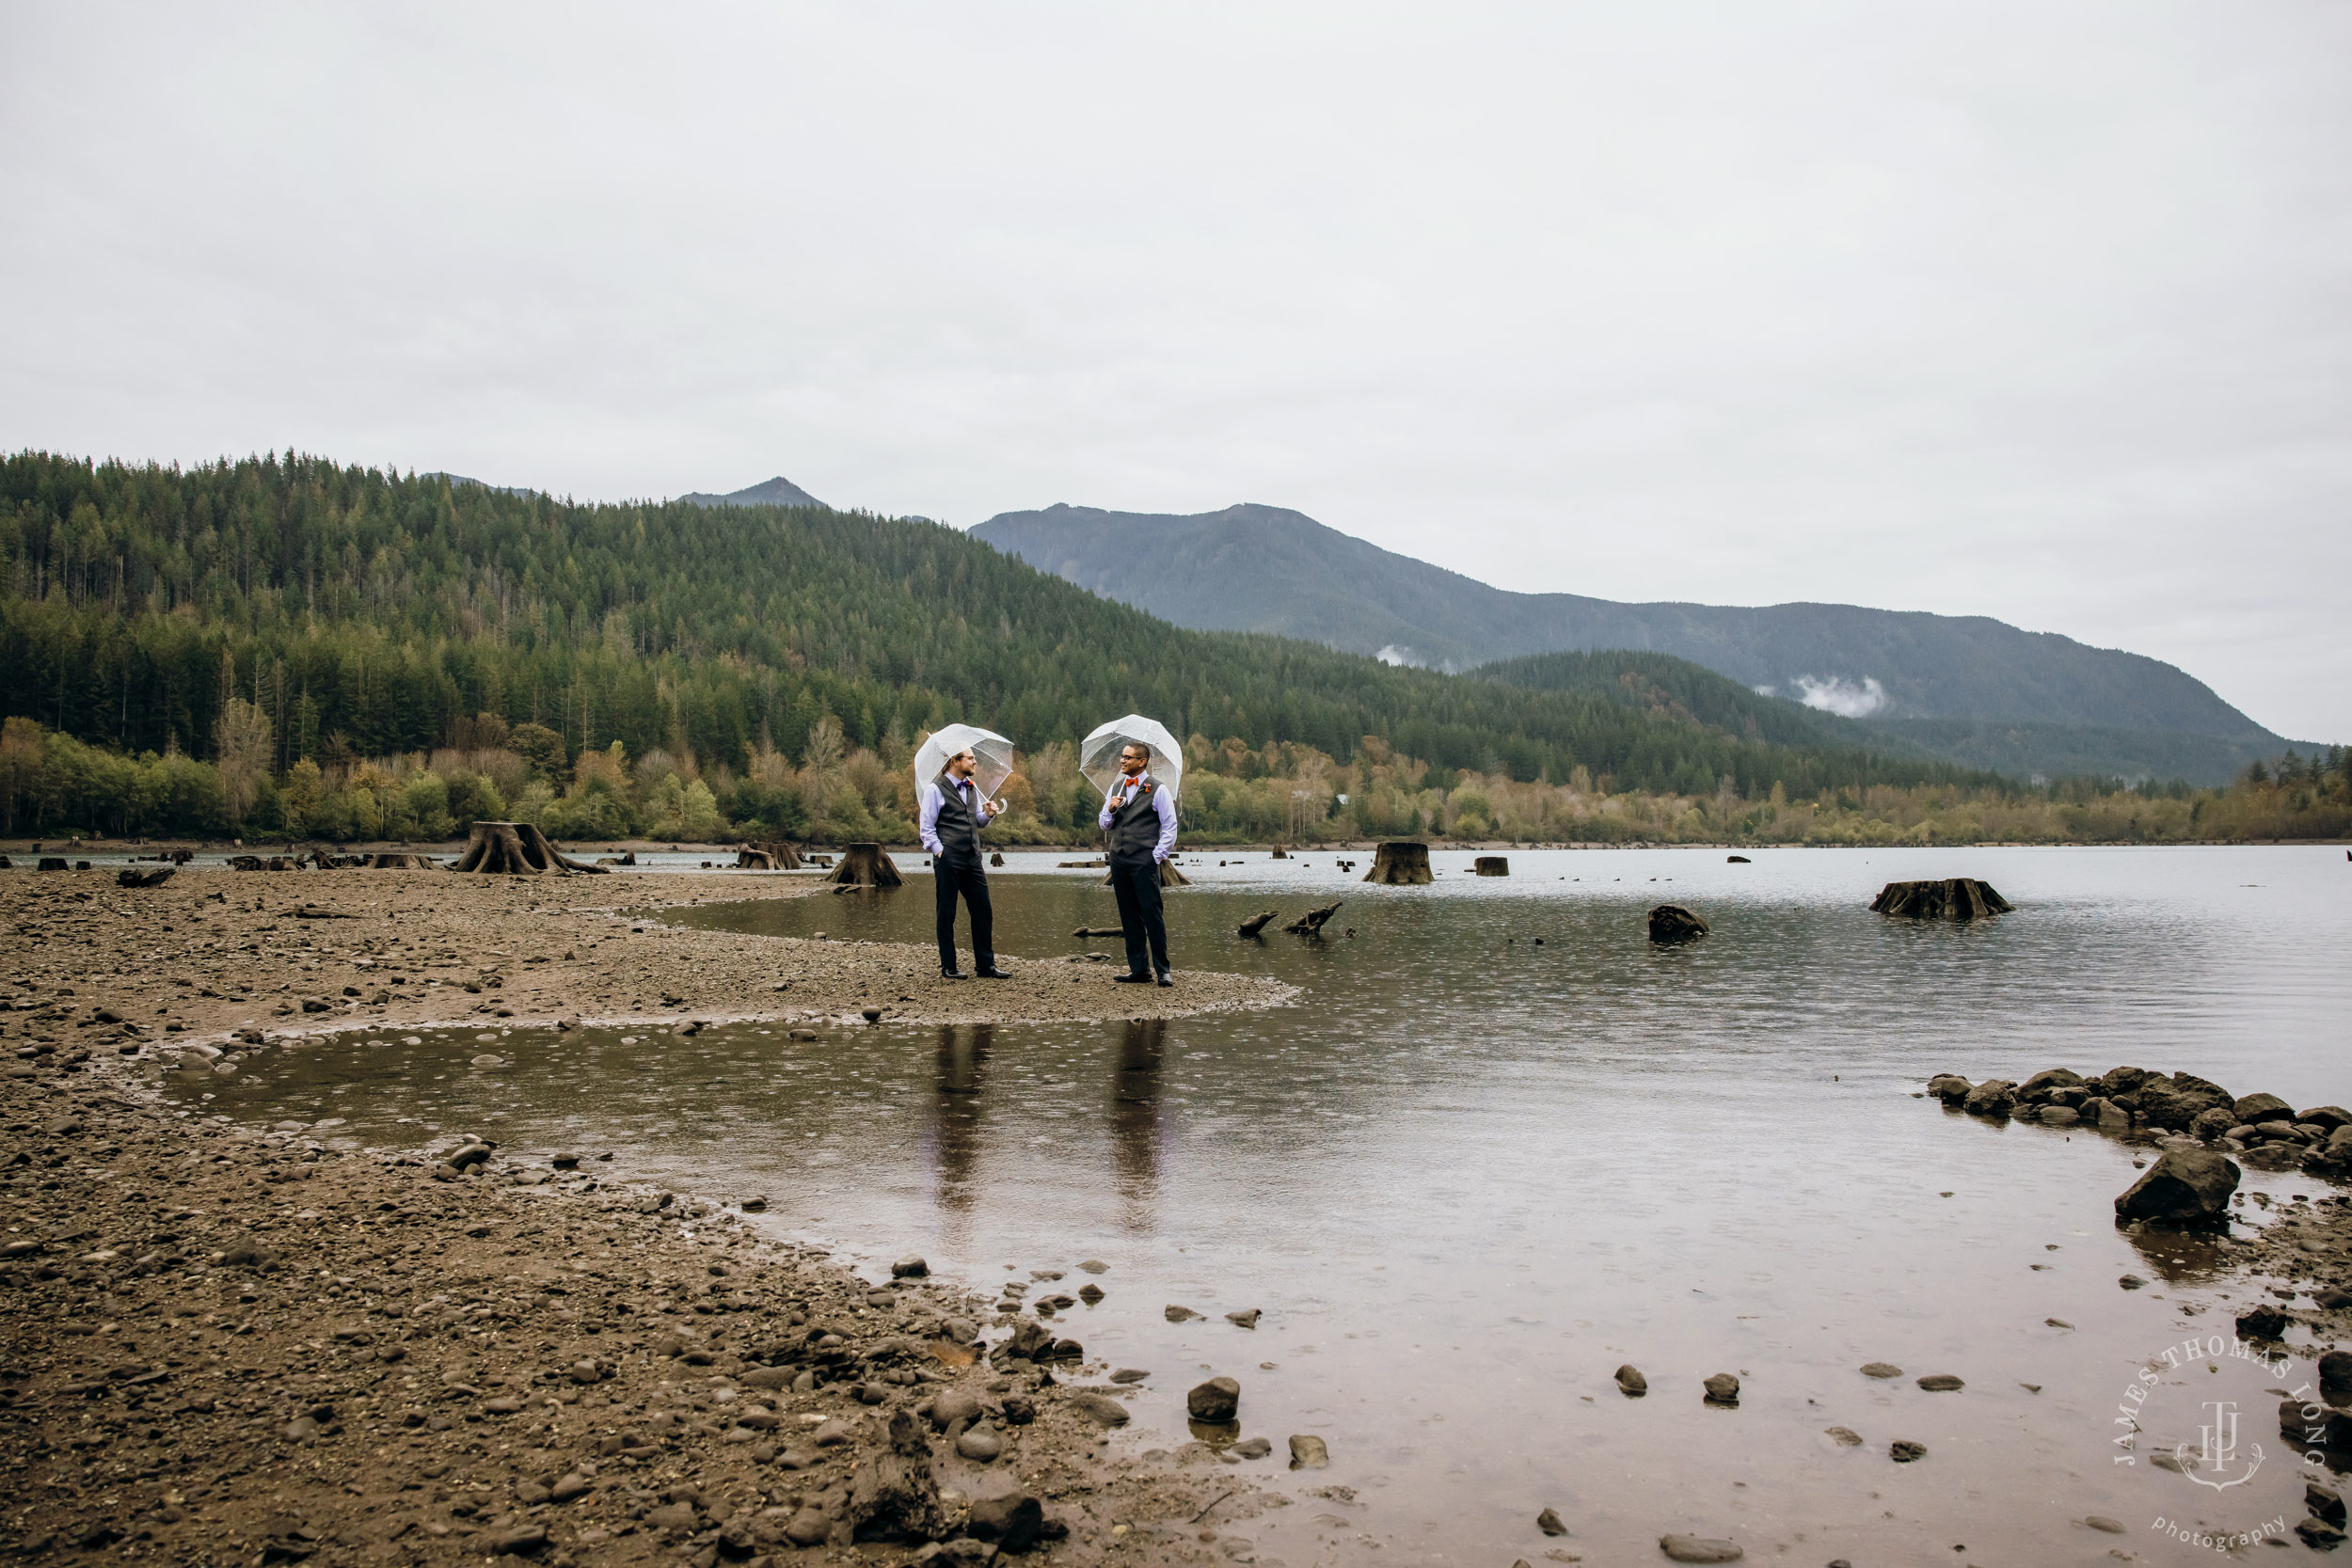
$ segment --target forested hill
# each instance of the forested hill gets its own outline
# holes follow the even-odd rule
[[[1470,675],[1533,690],[1585,693],[1678,722],[1779,746],[1828,750],[1903,750],[1859,722],[1755,691],[1697,663],[1669,655],[1629,650],[1539,654],[1477,667]]]
[[[387,754],[444,744],[461,721],[482,712],[557,729],[571,753],[620,740],[632,755],[656,746],[740,767],[763,736],[792,754],[828,712],[859,745],[968,718],[1037,748],[1132,709],[1159,716],[1180,736],[1303,742],[1345,759],[1367,735],[1435,766],[1564,779],[1579,765],[1626,789],[1708,791],[1726,774],[1745,792],[1982,778],[1935,764],[1743,736],[1702,719],[1654,712],[1583,691],[1547,691],[1402,668],[1271,635],[1188,632],[1081,590],[941,525],[808,508],[582,503],[278,454],[179,471],[26,453],[0,462],[0,705],[87,741],[124,750],[212,754],[215,721],[230,695],[256,702],[273,719],[280,768],[304,755]]]

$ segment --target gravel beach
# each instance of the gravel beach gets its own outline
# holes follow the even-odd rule
[[[0,874],[7,1214],[0,1258],[0,1453],[14,1479],[4,1537],[24,1553],[204,1563],[452,1561],[516,1554],[545,1562],[984,1561],[1008,1551],[1052,1562],[1249,1560],[1231,1528],[1291,1499],[1253,1486],[1203,1444],[1113,1459],[1106,1435],[1135,1402],[1182,1402],[1182,1389],[1122,1380],[1041,1323],[902,1260],[888,1280],[865,1279],[818,1253],[765,1240],[721,1204],[602,1180],[594,1158],[520,1164],[480,1144],[447,1156],[326,1147],[312,1129],[248,1127],[171,1107],[155,1089],[158,1057],[217,1073],[243,1053],[297,1049],[300,1032],[475,1020],[676,1022],[882,1015],[915,1022],[1073,1019],[1278,1005],[1287,989],[1231,976],[1182,974],[1173,991],[1113,987],[1103,966],[1011,959],[1008,982],[940,982],[930,952],[893,944],[786,941],[662,927],[658,910],[692,901],[820,894],[807,883],[751,876],[474,879],[430,872],[182,873],[157,889],[121,889],[110,873]]]

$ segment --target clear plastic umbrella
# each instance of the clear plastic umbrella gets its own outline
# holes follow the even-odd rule
[[[1182,750],[1169,731],[1156,721],[1132,714],[1097,727],[1081,744],[1078,762],[1083,774],[1106,795],[1120,775],[1120,755],[1125,745],[1133,743],[1144,745],[1150,753],[1149,769],[1172,800],[1180,798],[1184,760]]]
[[[1015,747],[1007,737],[971,724],[950,723],[930,736],[918,749],[913,767],[916,787],[936,781],[949,758],[965,750],[974,752],[976,763],[973,778],[981,800],[993,799],[1014,769]]]

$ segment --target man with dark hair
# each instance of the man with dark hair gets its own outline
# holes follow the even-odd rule
[[[1178,832],[1174,801],[1147,770],[1151,753],[1145,746],[1130,742],[1120,752],[1120,777],[1114,782],[1097,821],[1106,834],[1108,867],[1123,928],[1129,974],[1113,977],[1123,984],[1155,982],[1162,987],[1172,986],[1161,897],[1161,866],[1174,847]]]
[[[977,761],[968,748],[949,757],[940,776],[921,786],[917,817],[921,841],[933,857],[937,917],[936,926],[943,978],[961,979],[955,938],[957,898],[961,895],[970,913],[976,973],[983,980],[1010,977],[995,964],[993,943],[993,913],[987,878],[977,839],[977,831],[1004,812],[1004,802],[977,800],[972,774]]]

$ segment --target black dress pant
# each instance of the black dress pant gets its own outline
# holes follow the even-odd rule
[[[977,860],[961,862],[934,856],[934,877],[937,916],[937,936],[943,973],[958,969],[955,926],[958,895],[961,895],[970,913],[973,947],[977,969],[984,972],[994,967],[993,941],[993,911],[985,869]]]
[[[1147,854],[1139,859],[1114,857],[1109,860],[1109,870],[1123,930],[1130,974],[1168,973],[1169,966],[1163,913],[1159,864]],[[1148,944],[1150,970],[1146,969]]]

